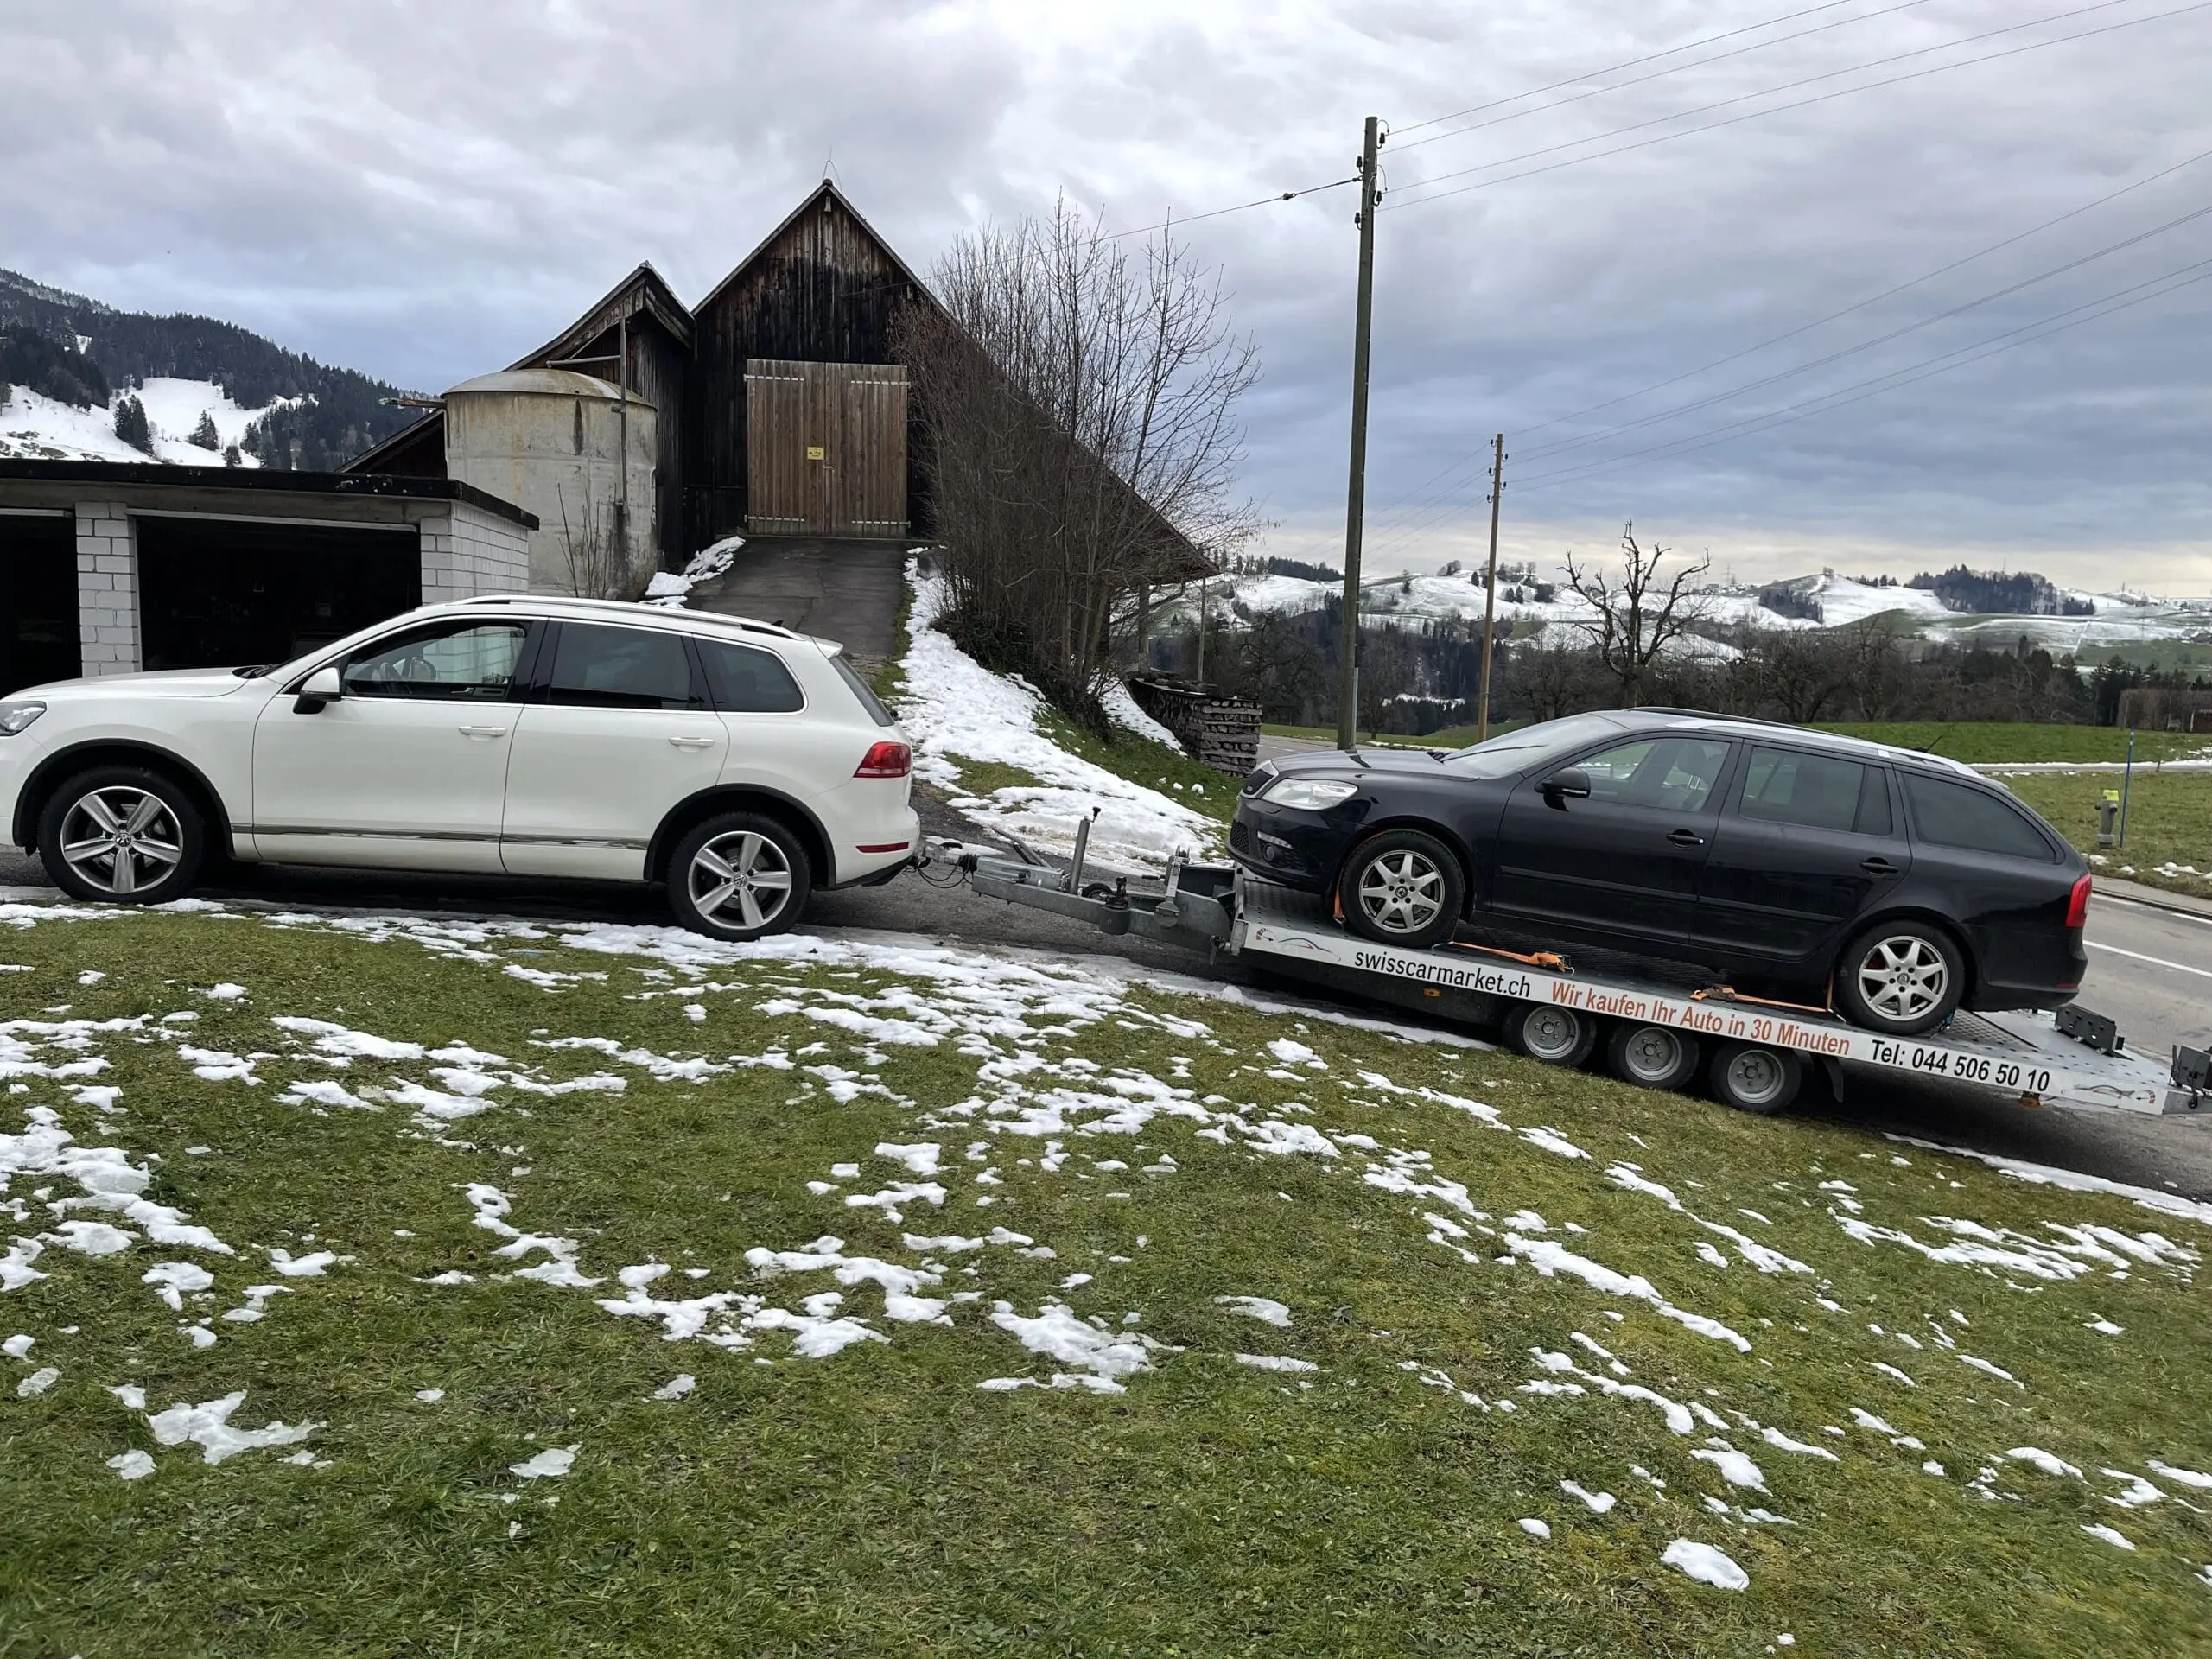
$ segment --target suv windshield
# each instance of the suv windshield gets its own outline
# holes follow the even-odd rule
[[[1444,757],[1445,763],[1475,778],[1496,779],[1532,768],[1554,755],[1562,754],[1592,741],[1612,735],[1622,729],[1619,723],[1602,715],[1585,714],[1535,724],[1454,752]]]

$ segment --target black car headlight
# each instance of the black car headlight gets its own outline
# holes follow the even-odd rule
[[[0,702],[0,737],[16,736],[24,730],[46,711],[47,706],[43,702],[33,701]]]
[[[1262,791],[1261,798],[1276,805],[1306,810],[1321,810],[1340,804],[1357,793],[1359,785],[1352,782],[1288,776],[1277,780]]]

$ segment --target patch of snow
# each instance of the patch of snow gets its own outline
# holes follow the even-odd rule
[[[143,1450],[133,1449],[105,1459],[105,1466],[116,1471],[119,1478],[126,1481],[133,1481],[148,1478],[156,1472],[156,1464],[150,1454]]]
[[[2101,1523],[2082,1525],[2081,1529],[2084,1533],[2124,1550],[2133,1552],[2137,1547],[2123,1535],[2115,1529]]]
[[[509,1465],[510,1472],[525,1479],[560,1478],[569,1472],[581,1449],[581,1444],[564,1447],[548,1447],[525,1460]]]
[[[18,1398],[30,1398],[44,1394],[61,1376],[59,1369],[52,1366],[45,1366],[21,1378],[16,1384],[16,1392]]]
[[[1236,1363],[1253,1369],[1276,1372],[1303,1373],[1316,1371],[1320,1368],[1314,1363],[1287,1357],[1253,1354],[1238,1352],[1231,1356]]]
[[[696,1377],[689,1373],[679,1373],[666,1383],[653,1391],[650,1397],[657,1401],[678,1401],[688,1395],[696,1387]]]
[[[1573,1480],[1562,1480],[1560,1484],[1562,1491],[1583,1502],[1592,1512],[1601,1515],[1608,1513],[1618,1501],[1613,1494],[1603,1491],[1592,1492]]]
[[[302,1441],[324,1425],[315,1421],[295,1426],[275,1421],[259,1429],[247,1430],[233,1427],[228,1420],[247,1397],[243,1389],[213,1401],[197,1404],[181,1403],[147,1416],[148,1426],[157,1444],[167,1447],[194,1442],[201,1446],[205,1462],[213,1465],[244,1452]],[[137,1408],[143,1407],[142,1395]]]
[[[1248,1295],[1225,1295],[1214,1298],[1216,1304],[1278,1328],[1289,1328],[1292,1323],[1290,1310],[1285,1304],[1267,1298]]]
[[[1530,1517],[1522,1517],[1516,1522],[1518,1527],[1530,1536],[1541,1540],[1548,1540],[1551,1536],[1551,1529],[1548,1523],[1540,1519]]]
[[[683,608],[692,588],[700,582],[720,576],[729,570],[736,553],[746,543],[743,536],[733,536],[716,542],[692,556],[681,573],[657,572],[652,576],[642,602],[663,608]]]
[[[1090,855],[1103,868],[1149,868],[1180,849],[1211,855],[1220,849],[1223,826],[1165,793],[1129,781],[1063,748],[1038,728],[1045,702],[1033,690],[987,671],[934,626],[947,599],[943,578],[910,575],[914,586],[899,721],[914,744],[916,778],[956,792],[964,814],[988,827],[1011,832],[1046,849],[1071,852],[1077,823],[1098,809],[1089,842]],[[1016,767],[1038,780],[1035,785],[1007,785],[981,798],[961,791],[959,761]]]
[[[1694,1580],[1727,1591],[1743,1591],[1751,1583],[1747,1573],[1725,1553],[1714,1547],[1684,1538],[1676,1538],[1662,1553],[1662,1563],[1674,1567]]]

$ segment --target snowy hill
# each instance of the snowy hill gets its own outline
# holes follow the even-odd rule
[[[125,391],[140,397],[155,433],[153,459],[207,465],[209,454],[185,442],[204,411],[212,416],[223,446],[238,443],[244,455],[273,467],[332,470],[415,418],[412,411],[383,406],[401,390],[351,370],[326,365],[233,324],[204,317],[127,312],[0,269],[0,335],[30,330],[51,364],[55,353],[88,372],[66,377],[10,376],[0,363],[0,456],[145,461],[147,455],[115,438],[114,403]]]
[[[0,458],[79,460],[207,466],[223,464],[223,448],[244,443],[253,423],[274,410],[295,406],[300,400],[279,398],[258,408],[241,408],[214,382],[159,376],[129,391],[113,394],[108,403],[81,409],[16,386],[0,406]],[[146,412],[152,438],[152,455],[132,448],[115,433],[114,403],[125,396],[138,397]],[[204,415],[213,421],[219,442],[213,451],[188,442]],[[241,448],[239,465],[259,467],[261,458]]]
[[[1844,626],[1888,615],[1926,639],[2011,648],[2024,633],[2037,645],[2061,653],[2090,646],[2212,638],[2212,600],[2157,600],[2139,594],[2097,594],[2059,589],[2066,599],[2094,607],[2093,615],[1972,615],[1952,610],[1931,590],[1865,582],[1829,570],[1757,587],[1708,589],[1700,599],[1707,620],[1714,626],[1800,630]],[[1367,626],[1422,626],[1448,620],[1481,625],[1485,591],[1466,576],[1394,575],[1363,582],[1361,613]],[[1208,612],[1236,626],[1238,619],[1334,607],[1341,600],[1341,587],[1334,583],[1273,574],[1239,577],[1211,588]],[[1561,582],[1544,599],[1533,598],[1530,582],[1501,583],[1496,614],[1521,637],[1568,643],[1580,637],[1566,626],[1590,615],[1589,607],[1554,574],[1547,580]],[[1163,626],[1189,625],[1198,607],[1194,591],[1160,605],[1154,613]],[[1763,594],[1787,607],[1778,610]]]

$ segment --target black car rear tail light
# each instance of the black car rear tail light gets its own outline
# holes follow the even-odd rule
[[[2088,906],[2092,891],[2092,876],[2085,872],[2075,883],[2070,896],[2064,925],[2069,931],[2085,927]]]

